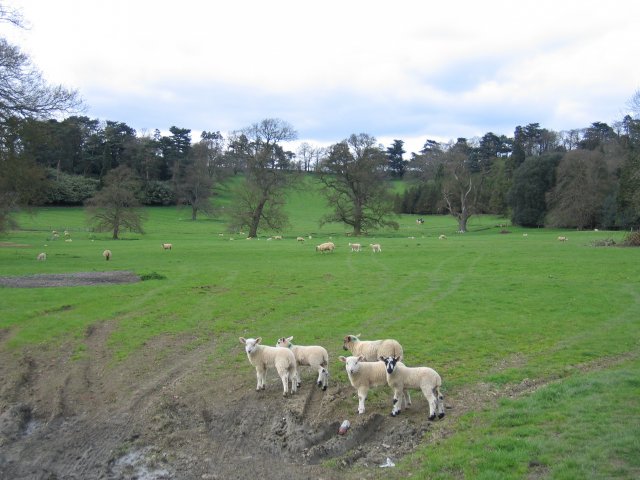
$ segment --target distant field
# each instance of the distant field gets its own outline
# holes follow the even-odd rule
[[[241,232],[229,233],[222,218],[190,220],[190,211],[171,208],[148,208],[144,235],[126,233],[120,241],[88,231],[82,208],[40,208],[35,216],[19,216],[20,229],[0,240],[0,276],[89,271],[128,270],[158,278],[124,286],[23,289],[0,288],[0,331],[7,332],[2,349],[16,349],[40,343],[72,342],[81,357],[86,327],[106,319],[118,323],[109,340],[115,361],[125,359],[152,337],[189,332],[197,340],[218,337],[220,352],[235,350],[238,336],[263,336],[271,344],[279,335],[293,335],[301,343],[319,343],[329,348],[335,373],[343,369],[338,361],[342,335],[363,333],[363,338],[395,337],[404,344],[407,364],[427,364],[439,370],[448,394],[487,385],[503,389],[529,382],[544,385],[527,396],[501,401],[495,410],[476,409],[461,416],[448,434],[379,475],[384,478],[450,478],[636,478],[640,472],[640,362],[638,355],[640,344],[640,249],[592,246],[592,242],[606,238],[623,239],[620,232],[588,232],[500,227],[509,221],[493,217],[472,217],[468,234],[455,234],[457,223],[452,217],[426,217],[426,224],[417,225],[414,216],[401,216],[401,230],[373,232],[360,243],[382,243],[382,254],[349,252],[347,230],[343,225],[317,225],[326,208],[312,187],[290,193],[291,224],[282,241],[266,239],[274,232],[261,232],[260,239],[246,240]],[[331,237],[338,247],[332,254],[316,253],[313,246]],[[52,230],[70,230],[72,242],[51,239]],[[230,354],[229,362],[249,372],[245,358]],[[114,258],[106,263],[101,254],[108,247]],[[36,262],[38,252],[47,252],[47,262]],[[161,242],[172,242],[174,250],[162,251]],[[568,242],[557,242],[557,235],[567,235]],[[216,202],[228,202],[223,192]],[[303,243],[296,242],[297,235],[308,239]]]

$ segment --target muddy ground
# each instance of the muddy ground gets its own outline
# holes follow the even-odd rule
[[[71,348],[34,346],[18,353],[0,349],[0,479],[237,479],[258,477],[262,480],[375,478],[388,457],[396,461],[422,444],[447,435],[451,418],[471,409],[478,409],[502,395],[512,395],[531,390],[537,385],[526,380],[514,391],[496,392],[486,385],[477,385],[465,392],[451,392],[446,399],[447,417],[434,423],[427,420],[427,402],[415,391],[412,407],[397,418],[390,417],[390,391],[368,398],[366,414],[356,415],[357,399],[339,362],[332,358],[330,386],[325,393],[314,385],[314,373],[306,371],[299,392],[283,399],[281,382],[273,371],[269,372],[267,390],[256,393],[254,369],[233,370],[225,360],[229,353],[216,350],[216,338],[194,344],[194,338],[162,338],[146,345],[136,356],[117,363],[111,356],[107,341],[115,324],[99,322],[85,331],[86,350],[79,357]],[[344,437],[336,434],[343,419],[349,419],[353,425]],[[11,337],[10,331],[0,331],[0,346]],[[241,344],[233,353],[248,363]]]

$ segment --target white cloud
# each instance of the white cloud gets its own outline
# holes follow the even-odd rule
[[[79,89],[89,105],[89,115],[124,122],[137,129],[168,129],[172,124],[199,131],[236,129],[270,116],[290,121],[303,137],[334,143],[353,133],[365,132],[387,139],[399,138],[420,148],[426,138],[445,139],[479,136],[489,131],[510,135],[516,125],[537,122],[546,128],[561,129],[584,127],[595,121],[617,120],[626,101],[640,85],[639,43],[635,41],[640,2],[617,2],[604,6],[598,1],[543,1],[516,7],[511,1],[457,1],[436,4],[420,1],[349,0],[312,3],[295,0],[214,2],[143,0],[134,1],[60,0],[53,2],[23,0],[17,4],[33,27],[27,32],[9,31],[10,40],[21,46],[50,81]]]

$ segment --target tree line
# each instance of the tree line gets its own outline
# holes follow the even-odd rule
[[[319,180],[330,211],[319,223],[340,222],[351,228],[356,236],[380,227],[398,227],[393,214],[451,214],[457,218],[460,231],[464,231],[471,215],[487,213],[509,216],[515,225],[580,228],[637,228],[640,224],[640,90],[630,99],[629,106],[635,117],[629,115],[611,125],[598,121],[585,128],[561,132],[546,129],[535,123],[515,127],[512,138],[490,132],[479,138],[459,138],[446,144],[427,139],[421,151],[406,159],[402,139],[385,148],[367,133],[355,134],[325,149],[302,143],[294,153],[284,146],[298,137],[294,128],[282,119],[268,118],[223,136],[219,131],[204,131],[194,143],[189,129],[172,126],[166,136],[157,131],[139,132],[122,122],[97,120],[77,114],[83,108],[78,92],[46,84],[27,56],[0,37],[0,232],[10,228],[14,210],[34,205],[87,205],[95,229],[110,230],[117,239],[121,228],[142,232],[143,215],[137,207],[144,205],[182,205],[190,208],[193,221],[199,214],[214,215],[212,196],[228,176],[242,174],[228,216],[230,230],[248,229],[250,236],[256,236],[260,227],[278,231],[288,227],[283,207],[287,188],[297,185],[300,173],[314,174]],[[401,178],[409,187],[401,194],[391,195],[388,181]],[[0,19],[19,25],[20,21],[0,10]]]

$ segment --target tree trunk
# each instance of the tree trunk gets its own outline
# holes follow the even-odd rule
[[[192,221],[196,221],[197,217],[197,212],[198,208],[194,206],[192,206]]]
[[[249,232],[249,237],[253,238],[257,237],[257,232],[259,223],[266,200],[262,200],[257,206],[253,214]]]
[[[116,240],[118,239],[119,229],[119,225],[116,224],[114,227],[112,239]]]

